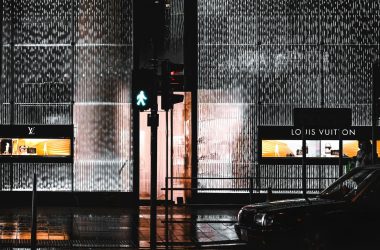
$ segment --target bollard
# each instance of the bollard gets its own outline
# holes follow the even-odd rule
[[[268,202],[273,201],[272,188],[270,187],[268,187],[267,196],[267,200]]]
[[[253,201],[253,177],[250,177],[249,182],[249,199],[251,205]]]

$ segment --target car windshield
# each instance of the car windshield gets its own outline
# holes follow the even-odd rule
[[[376,169],[355,169],[348,173],[339,179],[323,191],[320,193],[319,197],[323,198],[332,199],[337,199],[337,200],[349,198],[355,195],[359,189],[361,189],[364,185],[376,171]]]

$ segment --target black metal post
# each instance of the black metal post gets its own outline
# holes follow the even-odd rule
[[[372,152],[372,164],[375,164],[376,162],[377,156],[377,152],[376,135],[376,117],[374,117],[372,123],[372,150],[371,148]]]
[[[170,193],[171,201],[172,202],[174,202],[173,191],[173,118],[174,106],[172,110],[171,108],[170,129],[170,177],[171,177],[170,185],[171,191],[170,189],[171,195]]]
[[[258,162],[255,167],[256,171],[256,177],[255,175],[256,184],[257,192],[260,193],[261,191],[261,176],[260,165]]]
[[[139,140],[140,118],[140,112],[132,105],[132,136],[133,158],[133,191],[135,199],[136,205],[138,207],[139,195],[139,189],[140,181],[139,177],[140,173],[139,165],[139,161],[140,149],[139,151],[140,144]],[[139,27],[142,27],[140,18],[138,17],[142,17],[141,13],[141,0],[133,0],[133,30],[134,34],[133,39],[133,67],[136,71],[140,65],[140,59],[139,61],[140,54],[140,50],[141,32],[144,30]],[[132,78],[132,89],[134,89],[136,84]],[[131,100],[133,100],[132,92],[131,90],[130,95]],[[138,245],[140,240],[136,239],[137,247]]]
[[[343,155],[342,153],[343,149],[343,145],[341,135],[341,129],[337,130],[339,131],[339,176],[340,178],[343,174]]]
[[[151,129],[151,195],[150,218],[150,243],[151,249],[156,249],[156,234],[157,212],[157,135],[158,121],[157,102],[157,98],[153,98],[155,103],[152,108],[151,113],[148,117],[148,122]]]
[[[169,141],[168,135],[169,137],[168,130],[168,125],[169,127],[168,120],[168,111],[166,111],[166,153],[166,166],[165,185],[165,243],[166,249],[168,249],[169,239],[169,232],[168,225],[169,227],[168,220],[168,205],[169,207],[168,200],[168,167],[169,169],[168,158],[169,151],[168,148],[168,139]]]
[[[74,0],[71,0],[71,92],[71,103],[70,107],[71,113],[71,123],[74,128],[74,96],[75,76],[74,72],[75,66],[75,29],[74,8]],[[74,163],[72,163],[71,166],[71,190],[73,193],[74,189]],[[72,140],[72,156],[73,154],[74,143]]]
[[[15,51],[14,53],[15,47],[15,40],[14,36],[15,30],[14,25],[15,27],[15,12],[14,10],[15,0],[14,0],[12,1],[11,2],[11,6],[10,10],[11,14],[11,22],[10,43],[10,69],[11,85],[10,110],[10,124],[13,125],[15,121],[15,114],[14,110],[15,100],[15,75],[14,71],[15,65],[15,61],[14,56],[15,58]]]
[[[254,177],[250,176],[249,181],[249,200],[252,205],[253,191],[253,178]]]
[[[187,91],[191,91],[191,178],[192,176],[191,185],[191,198],[194,199],[197,194],[196,188],[198,187],[197,179],[198,173],[198,115],[198,72],[197,64],[198,58],[198,47],[197,43],[198,31],[197,20],[198,16],[197,5],[197,1],[185,0],[184,3],[184,54],[185,76],[185,88]]]
[[[33,178],[33,182],[32,201],[32,212],[31,231],[31,248],[32,250],[36,250],[36,243],[37,225],[37,206],[36,202],[37,196],[37,184],[36,186],[37,180],[36,173],[34,173]]]
[[[1,26],[0,37],[1,41],[3,41],[3,11],[0,11],[0,28]],[[1,44],[0,49],[0,76],[2,76],[2,72],[3,58],[3,44]],[[0,169],[0,191],[2,191],[3,183],[3,171],[4,169],[3,164]],[[3,0],[1,0],[1,10],[3,10]],[[0,77],[0,86],[2,86],[2,77]],[[5,105],[2,103],[0,103],[1,105]]]
[[[159,124],[158,106],[157,99],[157,83],[155,80],[152,84],[153,95],[152,96],[151,114],[148,114],[148,124],[151,128],[151,195],[150,202],[151,200],[150,209],[150,249],[156,250],[157,244],[156,233],[157,227],[156,228],[157,220],[157,132]],[[154,68],[157,72],[157,64],[155,64]]]
[[[302,127],[302,192],[305,199],[305,200],[309,201],[307,195],[307,184],[306,177],[307,179],[306,166],[306,151],[307,149],[305,137],[305,127]]]
[[[11,49],[10,54],[10,61],[11,89],[10,110],[10,123],[11,125],[15,124],[15,72],[15,39],[14,35],[15,31],[15,0],[11,1],[11,32],[10,43]],[[13,166],[13,162],[11,162],[10,165],[10,189],[12,192],[13,188],[13,177],[14,173]]]
[[[148,124],[151,128],[151,178],[150,219],[150,249],[155,250],[157,247],[157,238],[156,240],[157,229],[156,224],[157,226],[157,130],[159,122],[158,108],[157,97],[157,82],[154,82],[152,86],[153,92],[154,92],[152,100],[151,110],[151,114],[148,115]],[[157,61],[159,54],[159,50],[161,43],[161,36],[160,32],[165,19],[165,4],[163,0],[153,1],[153,9],[154,19],[156,19],[156,23],[154,25],[153,34],[153,56],[154,68],[157,73]]]

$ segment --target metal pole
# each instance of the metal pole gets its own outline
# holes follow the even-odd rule
[[[159,120],[157,98],[157,82],[153,82],[152,88],[154,93],[152,98],[151,113],[148,117],[148,124],[151,128],[151,194],[150,217],[150,249],[156,250],[157,246],[156,234],[157,214],[157,131]],[[160,33],[161,29],[160,25],[164,25],[165,11],[165,4],[163,0],[153,0],[153,11],[155,20],[153,34],[153,56],[154,68],[157,73],[157,61],[159,53],[160,43],[160,38],[162,34]]]
[[[70,107],[71,111],[71,123],[74,128],[74,89],[75,83],[74,85],[75,80],[75,76],[74,72],[75,62],[75,26],[74,21],[75,23],[74,16],[74,0],[71,0],[71,92],[72,90],[71,97],[71,103]],[[72,163],[71,166],[71,190],[73,193],[74,189],[74,163]],[[72,140],[72,151],[73,151],[74,142]],[[73,156],[73,152],[70,153],[72,153]]]
[[[168,111],[166,111],[166,144],[166,171],[165,186],[166,190],[165,193],[165,197],[167,201],[168,199],[168,183],[169,165],[169,147],[168,149],[169,140],[168,125],[169,127],[168,120]]]
[[[173,118],[174,106],[173,109],[171,109],[170,130],[170,177],[171,177],[170,181],[170,185],[171,191],[170,189],[171,195],[170,194],[171,199],[171,203],[172,202],[174,201],[173,192]]]
[[[36,184],[37,182],[36,173],[34,173],[33,178],[33,182],[32,201],[32,212],[31,231],[31,248],[32,250],[36,250],[36,246],[37,222],[37,209],[36,204],[37,188]]]
[[[250,185],[249,186],[249,198],[251,205],[252,203],[253,189],[253,177],[251,176],[249,180]]]
[[[372,152],[372,158],[371,160],[372,164],[375,164],[377,156],[377,152],[376,137],[376,133],[375,135],[376,129],[376,117],[377,116],[373,115],[372,126],[372,150],[371,148]]]
[[[0,70],[0,86],[2,86],[2,74],[3,56],[3,45],[1,45],[0,48],[0,63],[1,61]],[[0,28],[1,26],[0,37],[1,41],[3,41],[3,12],[2,10],[0,13]],[[3,172],[4,168],[2,164],[0,171],[0,191],[2,190],[3,184]],[[1,0],[1,9],[3,10],[3,0]],[[0,104],[3,105],[5,104]]]
[[[15,72],[14,74],[15,68],[15,40],[14,36],[15,30],[15,9],[14,4],[15,6],[15,1],[11,1],[11,39],[10,37],[11,42],[10,43],[11,49],[10,53],[11,53],[10,57],[11,83],[11,90],[10,111],[10,124],[13,125],[15,124],[15,91]],[[13,188],[13,184],[14,170],[13,168],[14,164],[12,161],[10,164],[10,189],[12,192]]]
[[[198,187],[197,179],[198,175],[198,121],[198,112],[197,114],[198,106],[198,77],[197,70],[198,51],[197,38],[198,34],[197,17],[198,16],[197,5],[198,1],[184,0],[184,34],[183,45],[184,51],[185,79],[186,89],[191,91],[191,178],[191,187],[193,188],[191,191],[191,198],[195,199],[197,192],[196,188]]]
[[[151,128],[151,190],[150,221],[150,248],[155,250],[157,246],[156,234],[157,227],[156,229],[157,219],[157,129],[159,124],[159,120],[157,98],[157,83],[158,82],[154,81],[152,86],[153,92],[151,110],[151,114],[148,114],[148,124]],[[154,65],[155,70],[157,70],[157,64]]]
[[[150,225],[150,235],[151,249],[156,249],[156,234],[157,212],[157,134],[158,120],[157,103],[153,105],[151,113],[148,117],[150,121],[151,131],[151,193],[150,220],[151,218]],[[155,103],[158,100],[156,99]]]
[[[258,162],[255,167],[256,169],[256,174],[255,178],[256,182],[257,192],[260,193],[261,191],[261,176],[260,165]]]
[[[341,135],[341,129],[337,130],[339,131],[339,177],[343,175],[343,163],[342,158],[343,156],[342,151],[343,145]]]
[[[307,148],[306,147],[305,132],[305,128],[303,125],[302,130],[302,189],[303,195],[305,199],[305,200],[309,202],[307,195],[307,184],[306,179],[307,175],[306,170],[306,152]]]
[[[11,107],[10,114],[10,124],[13,125],[15,121],[15,114],[14,110],[15,100],[15,76],[14,72],[15,64],[15,58],[14,60],[15,54],[14,50],[15,48],[15,40],[14,36],[15,16],[14,18],[15,12],[14,10],[15,0],[11,1],[11,6],[10,10],[11,14],[11,24],[10,45],[10,68],[11,86],[10,109]]]
[[[166,166],[165,185],[165,244],[167,250],[168,248],[169,239],[168,218],[168,178],[169,166],[168,161],[169,155],[168,157],[169,152],[168,147],[168,142],[169,138],[168,129],[169,124],[168,123],[168,111],[166,111],[166,153]]]

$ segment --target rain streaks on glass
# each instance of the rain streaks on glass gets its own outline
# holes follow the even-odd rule
[[[76,1],[66,0],[24,0],[20,1],[7,0],[3,2],[2,71],[0,90],[0,124],[10,124],[12,115],[14,124],[71,124],[74,120],[75,134],[75,164],[27,164],[1,165],[3,190],[30,190],[33,170],[37,170],[40,190],[68,190],[93,191],[132,191],[132,169],[130,103],[131,75],[133,57],[132,52],[132,0],[80,0]],[[12,107],[12,96],[14,103]]]
[[[340,0],[336,1],[322,0],[254,0],[198,0],[198,163],[198,177],[222,177],[226,178],[255,177],[254,188],[263,189],[271,187],[278,191],[301,192],[301,175],[299,166],[279,165],[258,166],[257,157],[257,125],[273,126],[293,125],[293,108],[308,107],[352,107],[353,115],[352,125],[371,125],[372,64],[379,56],[380,2],[368,0]],[[311,192],[327,186],[337,175],[337,166],[325,166],[322,170],[315,166],[308,166],[308,185]],[[209,180],[199,179],[198,188],[230,188],[234,187],[247,188],[247,182],[241,183],[236,180]]]

